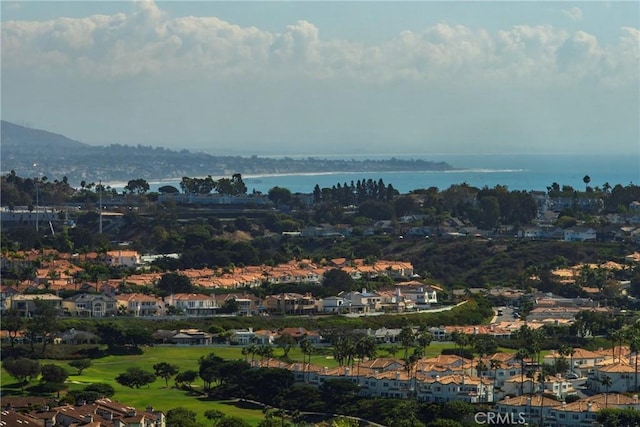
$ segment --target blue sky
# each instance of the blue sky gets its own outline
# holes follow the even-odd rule
[[[639,34],[640,2],[307,2],[112,2],[2,1],[2,119],[58,132],[90,144],[140,144],[205,150],[225,154],[443,153],[488,152],[640,152]]]

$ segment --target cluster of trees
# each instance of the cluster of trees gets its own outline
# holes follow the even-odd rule
[[[197,178],[183,177],[180,183],[180,187],[185,194],[208,194],[215,190],[218,194],[235,195],[247,194],[247,188],[242,179],[241,174],[237,173],[230,178],[222,178],[218,180],[214,180],[210,175],[204,178]]]
[[[349,205],[356,206],[368,200],[373,200],[385,202],[390,201],[400,193],[394,189],[392,184],[385,185],[384,181],[380,178],[377,182],[372,179],[352,181],[348,185],[346,182],[343,184],[338,183],[330,188],[322,188],[318,185],[314,186],[313,194],[315,203],[328,202],[334,202],[342,206],[347,206]]]
[[[164,362],[154,365],[154,372],[131,368],[116,377],[118,382],[128,387],[138,388],[153,382],[156,376],[164,378],[167,385],[170,378],[174,378],[176,385],[191,392],[195,391],[195,381],[203,381],[202,391],[212,397],[224,399],[233,397],[259,402],[265,405],[266,419],[259,424],[263,427],[273,427],[284,424],[286,420],[299,421],[303,412],[331,413],[356,416],[390,426],[421,425],[437,426],[436,421],[440,419],[459,420],[474,413],[474,407],[459,401],[441,405],[421,403],[411,400],[368,398],[359,397],[359,387],[348,379],[328,379],[319,387],[308,385],[306,377],[302,383],[295,381],[292,371],[278,368],[254,368],[245,360],[225,360],[213,353],[200,357],[198,370],[189,370],[181,372],[178,366]],[[184,408],[174,408],[167,413],[167,419],[175,419],[178,426],[197,427],[195,414]],[[206,411],[205,416],[219,425],[245,426],[236,420],[228,419],[219,411]],[[418,337],[407,332],[405,339],[409,347],[424,344]],[[374,346],[362,345],[361,356],[375,354]],[[307,355],[314,350],[307,346],[308,341],[299,343]],[[411,354],[407,359],[415,366],[414,358]],[[370,348],[373,352],[369,353],[363,348]],[[406,424],[406,420],[412,420],[412,424]]]

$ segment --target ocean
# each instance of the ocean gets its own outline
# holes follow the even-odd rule
[[[385,184],[390,184],[403,194],[416,189],[436,187],[441,191],[455,184],[466,183],[471,186],[478,187],[502,185],[507,186],[509,190],[533,190],[544,191],[555,182],[561,185],[569,185],[578,190],[583,190],[585,186],[583,179],[587,174],[591,179],[589,186],[601,187],[608,182],[613,188],[617,183],[625,186],[629,184],[640,185],[640,148],[636,155],[609,154],[603,155],[554,154],[447,154],[412,156],[394,156],[397,158],[418,158],[434,161],[445,161],[457,170],[451,171],[353,172],[300,173],[253,176],[242,176],[249,192],[254,190],[265,193],[270,189],[276,186],[287,188],[294,193],[311,193],[316,183],[322,188],[364,179],[383,180]],[[152,192],[163,185],[172,185],[179,188],[179,180],[168,179],[161,182],[150,183]],[[319,158],[364,158],[364,156],[337,156],[315,155]],[[369,155],[366,158],[378,160],[394,157],[390,155],[373,156]]]

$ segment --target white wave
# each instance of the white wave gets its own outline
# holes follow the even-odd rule
[[[442,171],[445,173],[518,173],[527,172],[527,169],[485,169],[479,168],[481,169],[461,169]]]

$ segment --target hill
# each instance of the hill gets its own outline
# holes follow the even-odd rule
[[[249,174],[338,172],[397,171],[453,170],[452,166],[444,162],[434,162],[423,160],[404,160],[400,159],[376,160],[330,160],[318,158],[295,159],[291,158],[273,158],[230,156],[216,156],[184,150],[178,151],[152,146],[129,146],[116,144],[107,146],[91,146],[51,132],[33,129],[2,121],[0,171],[5,174],[12,170],[22,177],[46,176],[53,180],[66,176],[70,185],[77,186],[82,181],[124,182],[140,178],[150,181],[165,179],[179,179],[183,177],[228,176],[234,173]]]
[[[0,123],[0,138],[3,151],[8,149],[15,150],[46,150],[52,147],[56,150],[72,150],[90,147],[86,144],[73,140],[62,135],[38,129],[33,129],[2,120]]]

